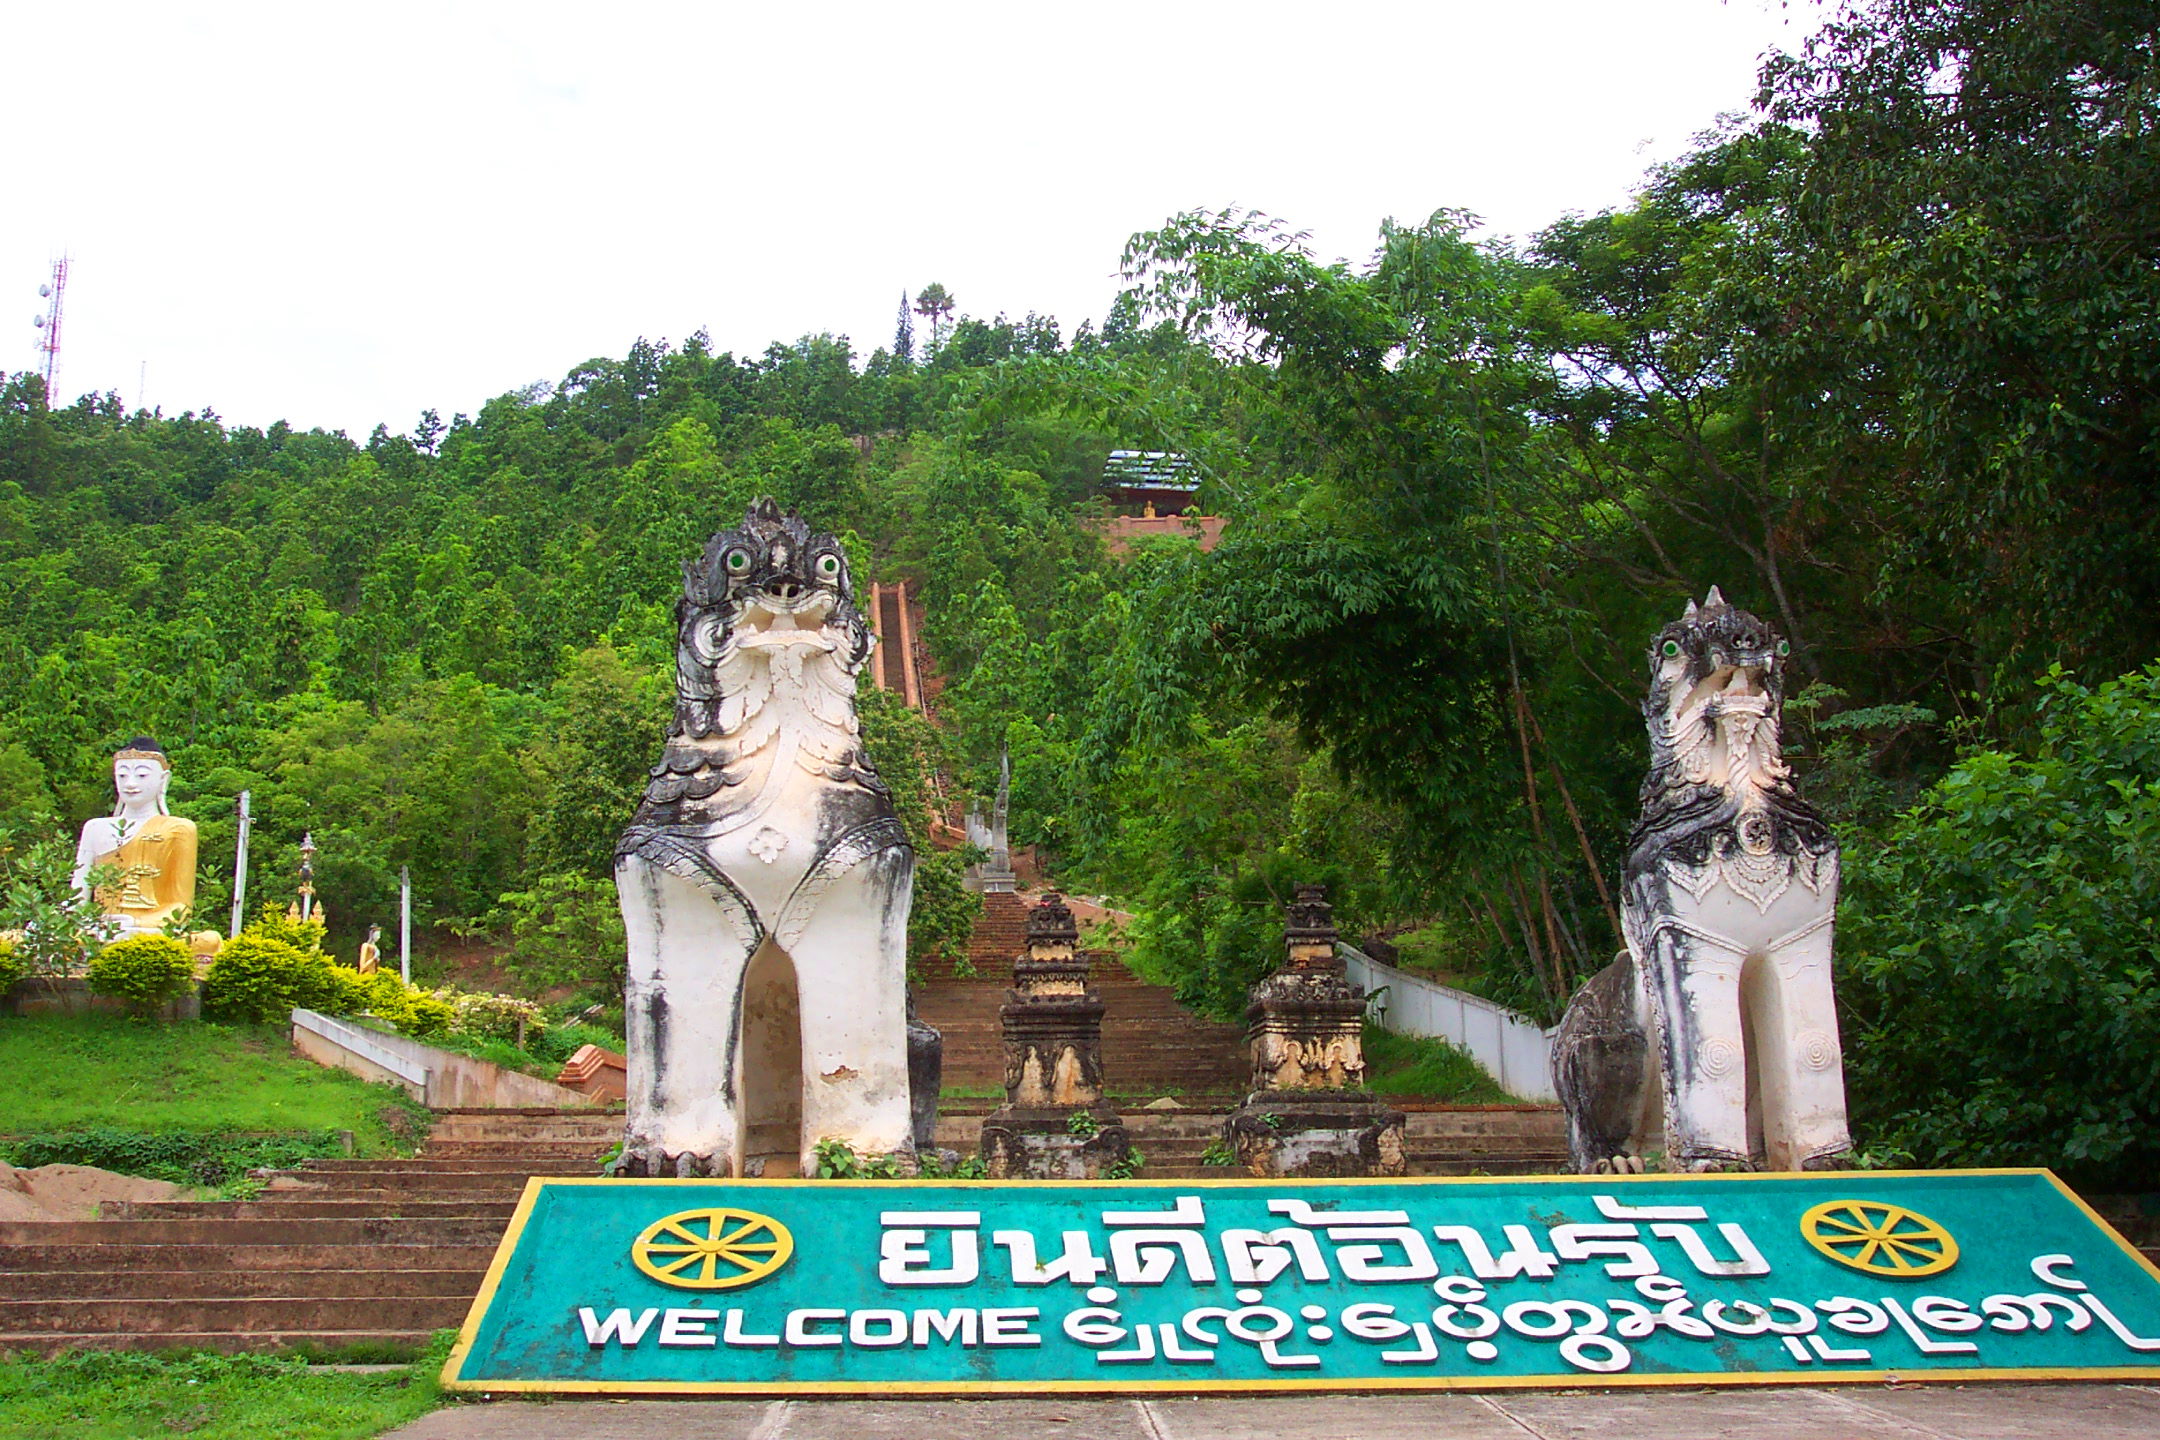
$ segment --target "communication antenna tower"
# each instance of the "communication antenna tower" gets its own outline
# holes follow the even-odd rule
[[[61,344],[64,296],[68,275],[68,259],[64,255],[53,262],[51,281],[39,287],[39,297],[48,303],[46,310],[34,317],[33,324],[41,332],[35,348],[44,355],[43,372],[47,400],[50,404],[54,395],[54,381]]]

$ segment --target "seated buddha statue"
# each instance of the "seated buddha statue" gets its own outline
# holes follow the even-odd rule
[[[91,818],[82,828],[72,879],[78,893],[85,888],[89,870],[100,865],[118,868],[119,878],[100,886],[94,898],[103,912],[118,925],[115,938],[160,931],[175,914],[192,906],[196,885],[198,835],[194,821],[168,813],[165,800],[172,769],[168,755],[152,740],[139,736],[115,753],[113,767],[117,804],[112,816]]]

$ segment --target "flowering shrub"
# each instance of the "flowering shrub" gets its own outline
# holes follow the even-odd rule
[[[540,1028],[545,1022],[545,1012],[538,1003],[507,994],[457,991],[453,986],[434,991],[435,998],[451,1006],[450,1031],[454,1033],[517,1041],[526,1030]]]

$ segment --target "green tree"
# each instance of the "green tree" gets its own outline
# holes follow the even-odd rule
[[[1986,749],[1967,756],[1884,835],[1848,847],[1839,936],[1841,1000],[1848,1013],[1850,1091],[1865,1140],[1912,1154],[1924,1165],[2047,1164],[2084,1183],[2110,1188],[2145,1183],[2160,1162],[2160,664],[2089,691],[2054,671],[2042,681],[2038,749],[2031,756]]]
[[[915,298],[914,311],[929,320],[932,327],[931,353],[935,354],[940,347],[943,325],[955,308],[955,302],[942,284],[934,282],[920,289]]]

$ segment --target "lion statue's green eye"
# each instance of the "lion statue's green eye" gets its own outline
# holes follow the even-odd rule
[[[1662,652],[1666,658],[1673,658],[1679,656],[1681,652],[1681,645],[1676,640],[1668,640],[1663,643]]]
[[[829,554],[820,557],[817,563],[817,572],[822,576],[828,578],[837,576],[840,570],[840,563],[837,556]]]
[[[741,573],[748,569],[750,562],[750,556],[745,550],[736,549],[728,552],[725,558],[725,566],[730,573]]]
[[[1776,653],[1781,657],[1789,656],[1791,648],[1789,641],[1784,640],[1780,640],[1776,647]]]

